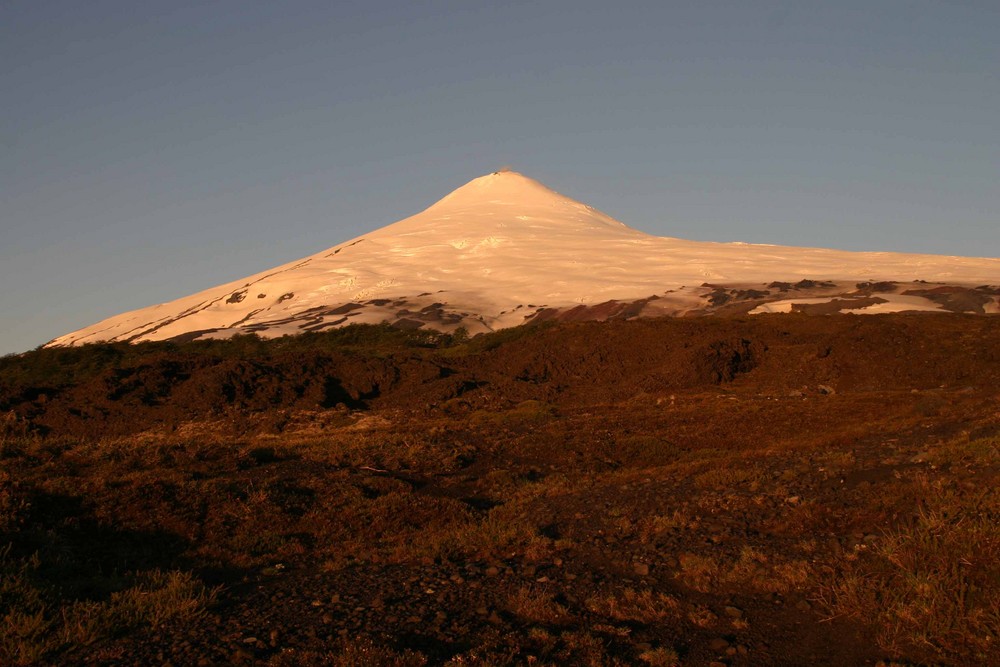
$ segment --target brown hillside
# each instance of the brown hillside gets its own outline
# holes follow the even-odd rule
[[[779,315],[740,319],[705,318],[547,324],[470,339],[372,326],[263,342],[252,338],[38,350],[0,363],[0,664],[87,665],[682,665],[686,667],[1000,665],[1000,318],[954,315],[828,316]]]

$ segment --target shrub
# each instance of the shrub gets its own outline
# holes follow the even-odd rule
[[[616,593],[593,597],[587,600],[587,607],[593,612],[619,620],[646,623],[652,623],[660,621],[676,616],[679,609],[679,603],[677,599],[669,595],[648,590],[639,591],[629,588]]]
[[[90,645],[102,639],[118,636],[141,626],[158,627],[170,622],[190,622],[198,619],[216,599],[218,589],[208,589],[188,572],[151,570],[134,575],[130,586],[113,593],[105,600],[76,600],[60,599],[56,591],[45,585],[38,575],[41,563],[37,555],[27,559],[13,558],[10,546],[0,552],[0,664],[25,665],[50,657],[68,648]]]
[[[957,505],[957,499],[939,500],[934,508],[922,508],[915,522],[886,534],[871,550],[862,553],[848,562],[834,583],[823,591],[822,599],[833,616],[846,616],[858,619],[874,629],[879,646],[895,657],[948,664],[1000,664],[1000,533],[996,529],[1000,506],[996,493],[976,509]]]

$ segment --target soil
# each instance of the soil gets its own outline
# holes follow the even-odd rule
[[[73,551],[84,570],[182,569],[221,589],[218,599],[197,622],[174,621],[112,634],[89,646],[68,646],[42,660],[60,664],[669,664],[672,651],[682,665],[874,665],[879,662],[973,664],[966,654],[884,643],[867,611],[832,613],[831,588],[848,563],[863,562],[891,532],[914,521],[931,487],[971,496],[1000,482],[999,463],[958,457],[959,446],[1000,435],[1000,319],[959,315],[809,316],[794,314],[738,319],[710,318],[561,323],[446,347],[283,351],[247,358],[162,349],[61,385],[33,386],[5,377],[0,385],[0,408],[8,412],[3,468],[25,488],[33,507],[27,525],[2,536],[24,554],[48,540]]]

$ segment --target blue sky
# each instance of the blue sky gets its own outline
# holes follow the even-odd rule
[[[592,2],[588,0],[517,2],[195,2],[7,0],[0,13],[0,353],[22,351],[114,314],[183,296],[312,253],[416,212],[471,179],[506,164],[648,233],[696,239],[988,256],[1000,254],[1000,2]]]

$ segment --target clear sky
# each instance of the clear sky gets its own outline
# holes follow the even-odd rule
[[[417,212],[471,179],[506,165],[649,233],[695,239],[987,256],[1000,256],[1000,2],[887,0],[680,2],[334,0],[315,2],[5,0],[0,3],[0,353],[23,351],[114,314],[190,294],[312,253]]]

